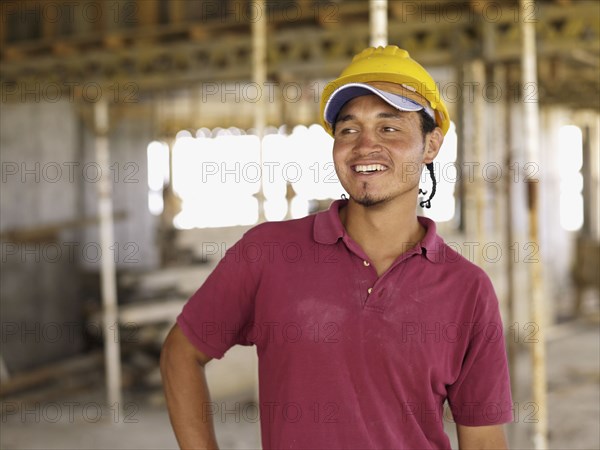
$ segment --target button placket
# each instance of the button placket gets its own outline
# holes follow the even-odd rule
[[[357,280],[356,280],[361,287],[359,294],[361,298],[363,308],[368,307],[369,303],[376,299],[370,299],[371,295],[378,281],[378,276],[374,268],[368,259],[366,259],[366,255],[359,249],[354,248],[354,242],[343,240],[347,248],[353,256],[357,256],[362,263],[358,262],[360,268],[358,274]]]
[[[391,280],[394,284],[403,283],[403,273],[406,269],[406,259],[398,264],[396,264],[380,277],[378,277],[368,290],[367,300],[365,305],[365,309],[380,313],[384,313],[386,308],[392,299],[391,299],[390,295],[394,289],[390,290],[390,282]]]

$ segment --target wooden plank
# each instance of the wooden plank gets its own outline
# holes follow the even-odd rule
[[[122,324],[134,323],[136,326],[167,321],[174,322],[176,317],[178,316],[187,300],[188,299],[174,297],[164,300],[149,302],[142,302],[121,306],[119,310],[119,322]]]
[[[185,0],[172,0],[169,2],[170,14],[170,22],[176,24],[182,23],[185,19]]]
[[[75,54],[61,57],[60,67],[68,71],[64,78],[70,81],[88,82],[92,81],[111,86],[126,80],[133,80],[140,92],[150,91],[212,80],[247,79],[251,76],[248,61],[236,54],[245,54],[244,46],[248,41],[249,24],[242,21],[218,21],[208,23],[184,22],[148,27],[121,28],[105,40],[103,33],[93,32],[69,36],[68,41],[76,50]],[[348,54],[356,53],[354,47],[366,45],[368,41],[368,28],[365,18],[352,13],[367,6],[328,3],[321,13],[327,15],[332,7],[338,8],[333,23],[343,23],[342,30],[316,26],[316,18],[306,22],[304,27],[286,27],[286,14],[272,13],[274,25],[282,24],[269,41],[269,77],[275,76],[283,70],[298,78],[326,78],[335,76],[347,64]],[[460,20],[454,22],[442,21],[432,28],[430,21],[409,21],[390,16],[389,41],[404,44],[414,39],[412,54],[424,65],[438,66],[452,64],[453,54],[444,45],[449,39],[464,41],[464,55],[476,55],[480,42],[477,36],[471,36],[472,18],[468,14],[474,14],[466,3],[460,6]],[[598,3],[579,1],[566,8],[553,4],[539,4],[540,18],[535,26],[541,31],[551,20],[583,21],[591,37],[573,36],[558,36],[540,41],[537,55],[541,60],[551,55],[567,57],[573,53],[573,48],[583,49],[592,53],[600,51],[597,20]],[[1,76],[6,79],[18,81],[37,76],[51,80],[56,71],[58,56],[51,53],[51,43],[43,40],[6,46],[2,54]],[[577,78],[562,82],[559,88],[549,85],[551,80],[540,78],[540,85],[549,92],[541,101],[548,103],[567,103],[577,102],[586,107],[597,108],[587,88],[581,94],[556,96],[556,92],[567,92],[568,85],[599,87],[597,77],[578,71]],[[518,62],[520,47],[518,40],[519,28],[514,20],[513,8],[509,9],[493,24],[496,29],[508,27],[498,40],[494,62]],[[165,56],[185,63],[185,68],[176,63],[168,70],[152,70],[141,72],[146,67],[161,67],[151,62],[164,60]],[[80,77],[89,63],[99,64],[102,69],[94,79]],[[303,53],[293,50],[305,45],[317,50],[309,52],[309,60],[303,61],[297,57]],[[222,42],[227,42],[225,53],[231,55],[223,66],[214,55],[223,52]],[[155,39],[156,44],[140,53],[138,44]],[[123,60],[133,60],[133,69],[131,73],[123,67]],[[313,13],[316,6],[304,4],[303,13],[307,11]],[[330,48],[340,48],[340,53],[332,54]],[[402,2],[390,2],[390,8],[394,7]],[[425,32],[426,40],[416,39]],[[208,61],[198,56],[208,54]],[[348,35],[347,29],[352,29],[352,36]],[[237,48],[233,53],[231,42]],[[459,5],[457,1],[447,5]]]
[[[10,229],[0,233],[0,240],[15,242],[31,242],[56,240],[61,231],[72,228],[78,228],[92,225],[96,225],[100,222],[97,216],[64,221],[46,225],[30,228]],[[127,212],[121,211],[114,214],[114,220],[122,220],[127,216]]]
[[[178,292],[185,296],[191,295],[205,280],[210,274],[216,265],[218,261],[211,261],[210,263],[190,266],[178,267],[171,267],[159,270],[149,272],[136,276],[139,290],[145,292],[164,292],[171,290]]]
[[[52,51],[54,55],[62,57],[74,55],[77,53],[77,49],[67,41],[63,40],[57,40],[52,46]]]
[[[4,49],[5,43],[6,45],[7,29],[8,19],[6,15],[6,11],[4,10],[3,9],[0,15],[0,49]]]
[[[108,49],[112,51],[121,49],[125,47],[125,37],[122,33],[118,32],[112,32],[104,36],[103,41],[104,46]]]
[[[23,407],[28,406],[62,400],[73,395],[88,393],[97,387],[101,382],[97,369],[93,369],[96,371],[74,372],[60,379],[56,379],[38,386],[33,386],[24,390],[9,395],[10,402],[4,399],[4,405],[11,405],[10,407],[6,406],[0,414],[3,418],[20,412]]]
[[[65,7],[59,3],[61,2],[52,2],[54,3],[49,3],[44,7],[38,6],[39,10],[40,10],[41,32],[42,39],[51,40],[56,37],[58,20],[62,14],[66,14]]]
[[[159,9],[158,0],[143,0],[141,1],[137,1],[137,7],[139,23],[142,27],[151,27],[158,23],[158,17]]]
[[[8,370],[7,366],[1,354],[0,355],[0,382],[7,381],[10,379],[10,374]]]
[[[16,373],[9,379],[0,383],[0,398],[34,387],[53,381],[59,380],[71,374],[84,371],[94,370],[102,365],[103,356],[101,351],[85,355],[74,357],[58,363],[43,366],[26,372]]]

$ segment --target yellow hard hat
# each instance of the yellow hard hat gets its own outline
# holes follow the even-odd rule
[[[435,82],[429,73],[418,63],[410,57],[408,52],[394,45],[389,45],[385,47],[371,47],[364,50],[353,58],[352,62],[341,74],[338,78],[325,86],[320,103],[320,120],[325,129],[329,134],[333,135],[333,125],[338,114],[344,103],[356,96],[371,93],[378,95],[385,101],[398,109],[408,111],[417,111],[423,109],[430,114],[445,136],[450,124],[449,115]]]

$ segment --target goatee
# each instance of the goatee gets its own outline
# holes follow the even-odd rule
[[[367,207],[371,207],[379,205],[384,203],[388,200],[385,198],[375,198],[371,197],[368,193],[366,194],[365,194],[361,197],[351,197],[356,203],[361,205],[362,206]]]

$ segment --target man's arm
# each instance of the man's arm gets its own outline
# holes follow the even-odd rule
[[[504,431],[503,425],[483,426],[475,426],[475,427],[456,424],[457,428],[458,440],[460,450],[505,450],[508,448]]]
[[[170,332],[166,339],[161,352],[160,367],[170,420],[180,447],[184,449],[194,448],[211,449],[218,449],[211,413],[207,414],[210,398],[205,376],[204,367],[212,358],[197,350],[189,341],[176,324]]]

